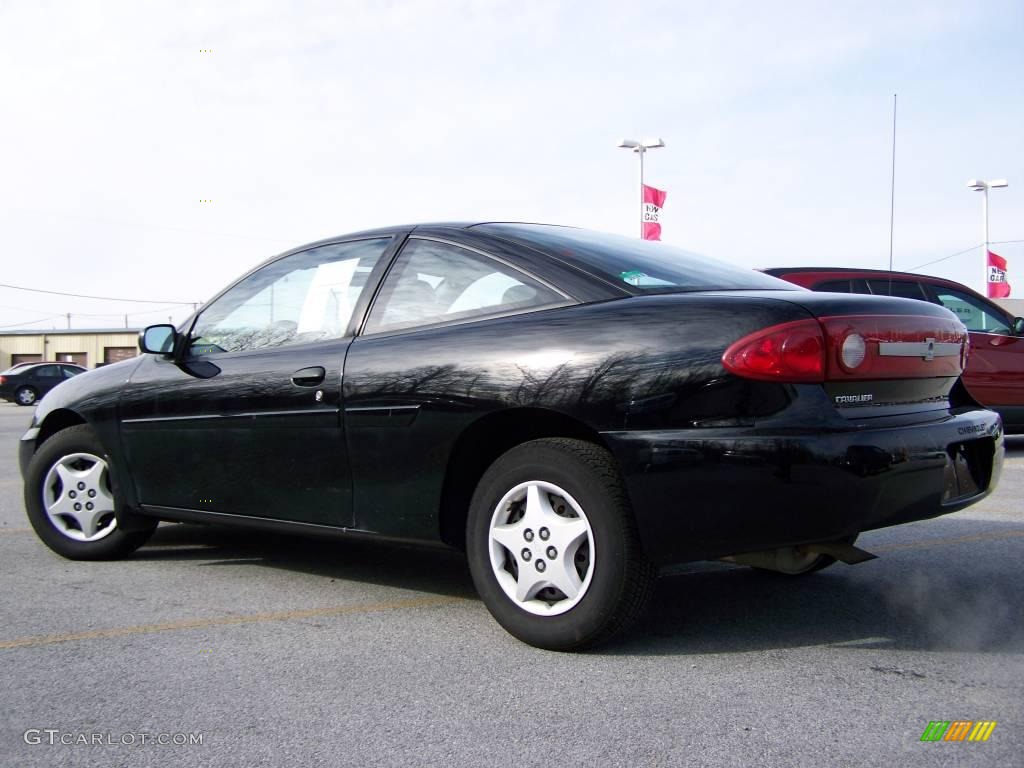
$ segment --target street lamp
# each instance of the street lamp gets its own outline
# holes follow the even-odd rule
[[[640,236],[643,237],[643,214],[644,200],[643,196],[644,176],[644,156],[647,150],[665,147],[665,142],[660,138],[648,138],[641,140],[621,139],[617,146],[620,148],[628,148],[638,155],[639,161],[639,178],[640,182],[639,193],[639,206]]]
[[[982,215],[983,217],[983,236],[985,253],[984,257],[985,269],[985,279],[983,283],[983,291],[988,287],[988,281],[989,224],[988,213],[988,190],[991,188],[1004,188],[1008,186],[1008,181],[1005,179],[997,179],[989,181],[978,179],[972,179],[967,182],[968,188],[983,193]]]

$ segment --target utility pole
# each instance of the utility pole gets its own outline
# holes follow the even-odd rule
[[[69,311],[67,314],[66,312],[67,324],[67,329],[71,329],[71,314]]]
[[[893,99],[893,120],[892,143],[891,183],[890,206],[890,232],[889,255],[889,271],[893,272],[893,249],[894,227],[894,204],[895,182],[896,137],[896,116],[897,96],[894,92]],[[891,283],[890,285],[890,296],[891,294]]]

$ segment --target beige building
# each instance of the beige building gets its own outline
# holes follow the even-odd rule
[[[1016,317],[1024,317],[1024,299],[1017,299],[1009,298],[1007,299],[995,299],[994,301]]]
[[[91,368],[133,357],[139,354],[138,343],[138,329],[72,329],[68,330],[33,331],[21,330],[0,332],[0,371],[20,362],[52,361],[71,362]]]

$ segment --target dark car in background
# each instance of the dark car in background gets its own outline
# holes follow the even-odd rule
[[[961,320],[969,332],[971,348],[963,380],[969,392],[979,402],[1001,414],[1007,434],[1024,433],[1024,318],[1015,317],[997,304],[959,283],[938,277],[909,273],[843,268],[810,268],[789,267],[768,269],[764,272],[816,291],[822,291],[903,297],[937,304],[950,310]]]
[[[512,635],[542,648],[571,649],[598,642],[629,626],[645,608],[660,565],[717,557],[794,576],[871,557],[852,545],[859,532],[950,513],[982,499],[996,486],[1004,451],[1000,419],[967,397],[959,383],[967,335],[954,315],[940,306],[885,297],[813,293],[775,278],[649,242],[558,226],[485,223],[378,229],[305,245],[264,263],[219,294],[180,327],[152,325],[139,338],[144,355],[77,377],[42,400],[19,448],[28,518],[43,542],[66,558],[94,559],[124,556],[145,542],[159,520],[230,524],[279,532],[363,537],[465,549],[475,585],[489,611]]]
[[[42,362],[30,364],[18,364],[0,374],[0,399],[14,402],[24,406],[30,406],[59,384],[86,371],[84,367],[75,364],[51,362]]]

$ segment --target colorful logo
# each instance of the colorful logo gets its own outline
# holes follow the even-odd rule
[[[997,724],[997,721],[930,721],[919,740],[924,741],[963,741],[982,742],[988,740]]]

